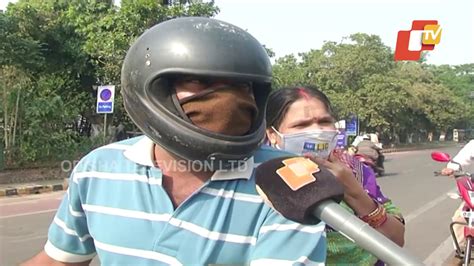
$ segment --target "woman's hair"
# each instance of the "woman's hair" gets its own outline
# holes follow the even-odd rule
[[[315,87],[311,86],[300,86],[296,87],[287,87],[279,89],[275,91],[269,96],[266,107],[266,123],[267,128],[273,127],[276,129],[278,129],[290,106],[295,102],[300,99],[309,99],[313,98],[318,100],[322,102],[325,106],[326,110],[330,115],[334,117],[333,110],[330,102],[326,95],[319,90]]]

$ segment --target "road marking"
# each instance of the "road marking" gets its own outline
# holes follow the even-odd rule
[[[19,243],[27,241],[31,241],[39,239],[47,239],[48,237],[47,235],[41,234],[42,235],[37,235],[30,237],[26,237],[26,238],[10,240],[9,243]]]
[[[457,190],[457,188],[455,188],[442,195],[426,204],[419,208],[414,211],[413,211],[406,216],[404,217],[406,222],[407,223],[416,218],[423,213],[434,207],[440,203],[441,202],[448,198],[448,193],[455,193]]]
[[[442,265],[453,254],[454,250],[453,244],[451,236],[450,236],[442,242],[442,244],[437,247],[424,261],[424,265],[435,265],[433,266]],[[443,201],[450,198],[449,195],[457,192],[457,188],[455,188],[442,195],[438,197],[426,204],[408,214],[405,218],[406,223],[408,223],[416,218],[420,215],[427,211],[436,206]]]
[[[20,217],[24,216],[40,214],[44,213],[55,212],[58,210],[56,209],[47,209],[49,210],[45,210],[33,212],[24,213],[12,215],[0,217],[0,220],[10,218]]]
[[[34,194],[21,196],[1,197],[0,198],[0,206],[5,206],[23,204],[36,203],[41,201],[50,200],[60,200],[64,197],[65,191],[59,191],[57,192],[52,192],[41,194]]]
[[[426,265],[442,265],[452,256],[454,256],[454,245],[451,236],[449,236],[446,240],[442,242],[442,244],[435,249],[424,261],[425,266]]]

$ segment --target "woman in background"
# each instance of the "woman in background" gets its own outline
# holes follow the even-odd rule
[[[317,163],[327,167],[341,183],[345,190],[344,199],[341,205],[393,241],[402,247],[404,243],[404,222],[400,211],[393,205],[391,201],[382,194],[376,182],[375,175],[371,169],[341,150],[335,150],[337,132],[335,126],[335,117],[329,99],[318,89],[310,87],[290,87],[278,90],[272,93],[269,98],[266,109],[267,137],[269,144],[275,148],[310,157]],[[383,264],[376,257],[359,247],[339,233],[327,227],[327,234],[328,250],[326,263],[329,265],[342,264],[372,265],[377,264]]]

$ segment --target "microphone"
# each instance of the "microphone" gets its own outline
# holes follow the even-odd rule
[[[317,224],[321,220],[353,241],[358,245],[378,258],[388,264],[399,265],[423,265],[422,261],[408,252],[374,229],[354,215],[350,213],[338,204],[344,197],[344,189],[328,169],[318,165],[309,159],[302,157],[279,157],[263,163],[256,168],[256,189],[265,202],[287,219],[303,224]]]

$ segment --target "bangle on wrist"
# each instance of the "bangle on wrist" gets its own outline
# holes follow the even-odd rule
[[[372,211],[372,212],[368,214],[363,216],[359,216],[360,219],[369,224],[372,228],[377,228],[383,225],[387,220],[387,216],[385,208],[380,204],[374,200],[374,201],[377,205],[376,209]]]

